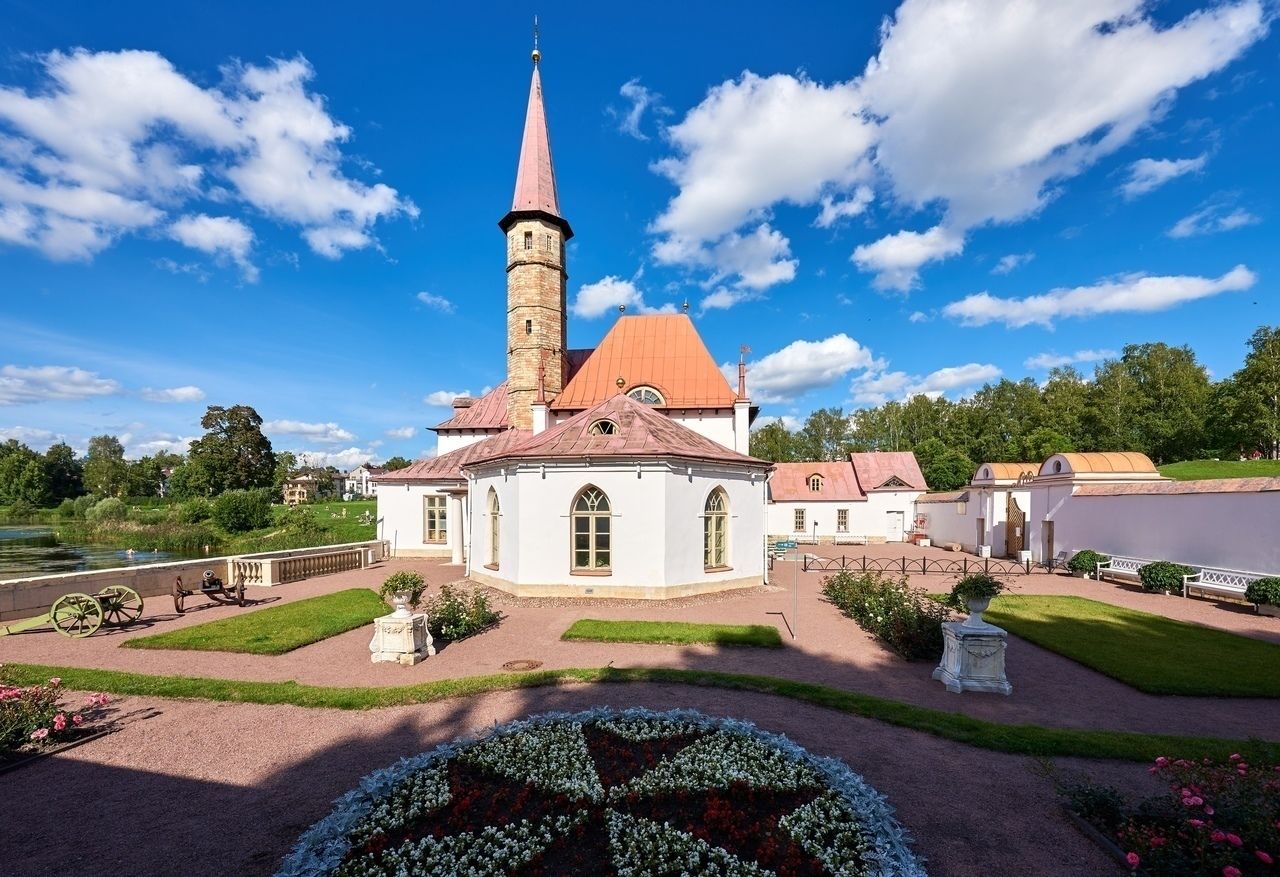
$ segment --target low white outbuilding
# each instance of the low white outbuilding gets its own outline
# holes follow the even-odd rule
[[[793,539],[798,542],[820,544],[902,542],[912,525],[914,501],[925,491],[925,482],[913,452],[867,452],[851,454],[848,459],[836,462],[800,462],[778,463],[769,483],[768,528],[770,539]]]

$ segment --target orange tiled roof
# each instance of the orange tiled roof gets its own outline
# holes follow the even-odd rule
[[[1173,481],[1091,485],[1080,486],[1075,492],[1074,496],[1161,495],[1181,495],[1215,493],[1244,493],[1280,491],[1280,477],[1255,477],[1234,479],[1211,479],[1187,481]]]
[[[475,401],[468,408],[456,409],[451,417],[431,428],[435,431],[457,429],[505,429],[509,424],[507,406],[507,382],[505,380]]]
[[[794,462],[776,463],[774,473],[769,482],[770,499],[775,502],[794,501],[866,501],[866,494],[860,487],[852,465],[848,460],[836,462]],[[810,476],[816,474],[822,476],[822,487],[820,491],[811,491],[808,483]]]
[[[989,462],[979,464],[971,481],[988,480],[999,481],[1003,480],[1016,481],[1024,475],[1033,476],[1038,474],[1040,464],[1029,462]],[[990,475],[984,477],[980,474],[985,470],[989,470]]]
[[[1146,455],[1136,452],[1068,452],[1061,455],[1068,463],[1074,473],[1147,473],[1158,476],[1158,471],[1153,463]],[[1045,470],[1049,460],[1040,466],[1039,474],[1044,475],[1054,474]]]
[[[383,473],[371,479],[378,483],[390,483],[459,482],[463,481],[461,470],[475,460],[518,444],[531,436],[531,432],[526,430],[508,429],[495,435],[440,456],[418,460],[406,468]]]
[[[473,459],[475,463],[512,459],[603,458],[667,458],[749,464],[766,470],[771,464],[734,451],[678,423],[666,415],[615,391],[615,395],[516,445],[495,448],[494,452]],[[593,434],[592,427],[599,420],[611,420],[617,428],[612,434]]]
[[[671,315],[626,315],[619,318],[597,348],[589,353],[551,406],[553,410],[581,410],[606,400],[618,393],[617,378],[623,378],[625,392],[642,385],[654,387],[663,395],[666,408],[731,408],[736,396],[686,314]]]
[[[926,482],[913,452],[863,452],[850,454],[850,460],[862,491],[868,492],[880,489],[890,480],[896,477],[904,483],[907,487],[883,487],[887,490],[896,489],[910,489],[927,490]]]

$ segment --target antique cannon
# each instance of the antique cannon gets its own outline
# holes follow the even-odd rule
[[[241,607],[245,605],[245,588],[242,580],[229,587],[210,570],[204,570],[198,587],[190,589],[184,588],[181,576],[177,577],[172,591],[175,609],[178,614],[184,614],[185,599],[197,594],[206,596],[213,602],[229,605],[237,605]]]
[[[104,588],[94,595],[82,593],[69,593],[58,598],[46,614],[0,626],[0,636],[17,633],[50,623],[59,634],[74,638],[90,636],[102,626],[125,628],[138,621],[143,611],[143,599],[137,592],[126,586],[118,585]]]

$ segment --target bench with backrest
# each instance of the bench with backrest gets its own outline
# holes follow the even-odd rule
[[[1122,578],[1134,581],[1140,581],[1139,569],[1152,561],[1144,559],[1121,556],[1112,556],[1109,560],[1097,562],[1097,578],[1100,582],[1108,574],[1114,578]]]
[[[838,545],[867,545],[867,537],[864,535],[856,535],[845,533],[839,533],[834,538],[833,544]]]
[[[1224,596],[1244,601],[1247,588],[1252,582],[1265,577],[1264,574],[1206,567],[1183,577],[1183,597],[1189,596],[1193,592],[1208,595]]]

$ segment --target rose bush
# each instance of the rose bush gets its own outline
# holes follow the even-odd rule
[[[72,709],[64,705],[65,698],[59,677],[53,677],[47,684],[28,686],[12,686],[0,681],[0,761],[23,751],[64,742],[83,732],[97,710],[108,703],[110,699],[106,694],[91,694],[84,705],[77,709]]]
[[[938,659],[943,649],[942,623],[950,618],[950,612],[947,607],[929,598],[925,591],[909,587],[907,577],[894,578],[877,572],[858,573],[843,571],[824,580],[822,594],[844,614],[857,622],[861,627],[884,641],[890,648],[908,660]]]

